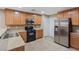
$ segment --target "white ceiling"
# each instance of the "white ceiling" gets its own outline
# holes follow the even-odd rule
[[[48,15],[55,14],[60,11],[61,11],[65,10],[70,9],[75,7],[8,7],[11,9],[15,9],[16,10],[29,12],[33,13],[44,14]]]

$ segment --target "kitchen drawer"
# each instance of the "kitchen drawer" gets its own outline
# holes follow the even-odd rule
[[[74,34],[73,36],[71,33],[70,45],[73,49],[74,48],[79,49],[79,35]]]

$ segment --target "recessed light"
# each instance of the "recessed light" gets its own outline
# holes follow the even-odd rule
[[[19,7],[17,8],[21,8],[23,7]]]
[[[15,14],[18,14],[20,12],[15,12]]]
[[[33,11],[37,11],[34,9],[30,10]]]
[[[41,14],[44,14],[46,12],[42,11],[41,10]]]

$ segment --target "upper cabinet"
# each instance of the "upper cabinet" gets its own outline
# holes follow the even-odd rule
[[[34,18],[34,23],[37,24],[41,24],[42,20],[40,15],[35,15],[33,16]]]
[[[73,26],[74,25],[79,25],[79,14],[78,9],[74,9],[76,10],[71,10],[70,13],[71,18]]]
[[[62,18],[71,18],[70,13],[69,11],[64,11],[63,14],[64,17]]]
[[[33,14],[29,13],[16,11],[7,9],[5,9],[5,19],[6,23],[5,21],[6,25],[25,25],[25,21],[29,18],[34,17],[34,25],[35,24],[41,24],[41,21],[42,19],[40,15],[37,15],[33,16]]]
[[[61,12],[57,14],[58,19],[63,19],[64,18],[64,14],[65,13]]]
[[[13,23],[14,19],[14,17],[12,16],[14,16],[13,13],[14,15],[14,11],[10,10],[5,10],[5,21],[6,25],[14,25],[14,21]]]
[[[58,15],[60,15],[58,16],[60,17],[56,16],[61,19],[64,18],[62,19],[67,18],[71,18],[72,24],[73,25],[79,25],[79,8],[74,8],[74,9],[63,11],[57,14]],[[63,15],[63,16],[62,17],[62,15]]]
[[[14,24],[15,25],[20,25],[21,23],[21,16],[20,12],[14,11],[13,15],[14,21],[13,20]]]
[[[21,18],[20,22],[22,22],[19,24],[24,25],[25,25],[26,17],[26,13],[20,13],[21,15],[20,14]]]

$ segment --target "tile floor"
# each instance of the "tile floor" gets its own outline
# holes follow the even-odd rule
[[[26,51],[78,51],[76,50],[71,48],[67,48],[53,42],[53,38],[49,37],[44,37],[46,38],[42,38],[32,42],[28,43],[26,43],[25,48]]]

